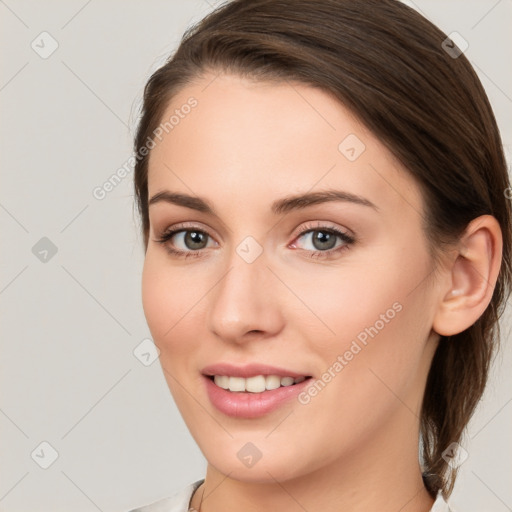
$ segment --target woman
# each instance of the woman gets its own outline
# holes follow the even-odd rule
[[[146,251],[142,287],[144,310],[169,388],[190,431],[208,462],[206,476],[173,497],[136,510],[213,512],[239,510],[427,512],[450,511],[447,503],[464,450],[458,442],[484,390],[498,333],[498,321],[510,290],[511,213],[505,190],[510,188],[498,127],[483,88],[460,48],[417,12],[395,0],[235,0],[220,7],[187,32],[175,54],[148,80],[136,141],[135,187]]]

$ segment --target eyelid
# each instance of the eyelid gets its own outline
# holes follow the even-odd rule
[[[340,233],[344,235],[348,238],[355,239],[356,238],[355,233],[348,229],[340,227],[333,223],[329,221],[316,221],[312,222],[307,222],[303,225],[302,225],[298,231],[293,237],[296,238],[307,232],[318,230],[326,230],[324,231],[332,230]]]
[[[195,221],[185,221],[167,227],[161,231],[159,238],[165,237],[167,233],[174,232],[174,234],[180,231],[198,231],[203,232],[211,238],[217,243],[216,237],[218,233],[214,232],[215,236],[210,233],[213,231],[211,228],[201,226],[201,222]],[[217,237],[221,239],[221,237]]]

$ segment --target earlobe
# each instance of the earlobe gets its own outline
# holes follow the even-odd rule
[[[446,277],[449,290],[443,292],[435,316],[433,324],[433,331],[443,336],[450,336],[460,333],[475,323],[490,303],[498,276],[502,257],[502,233],[498,222],[493,216],[483,215],[470,222],[460,240],[457,254],[453,261]]]

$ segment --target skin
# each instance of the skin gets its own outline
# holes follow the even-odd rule
[[[184,87],[170,102],[164,120],[194,95],[199,104],[150,151],[148,197],[166,190],[202,197],[212,205],[219,217],[162,201],[149,206],[150,229],[142,282],[144,310],[170,391],[191,433],[208,462],[205,484],[197,490],[190,503],[197,509],[205,486],[202,512],[283,510],[290,511],[429,511],[433,503],[422,483],[418,454],[420,407],[431,362],[441,334],[460,332],[475,321],[488,304],[498,272],[501,247],[499,225],[488,215],[471,224],[460,244],[444,256],[436,270],[422,226],[424,206],[420,188],[380,141],[335,99],[319,89],[302,84],[252,82],[233,75],[207,75]],[[372,326],[397,302],[402,308],[307,406],[293,399],[275,411],[257,419],[235,419],[222,414],[209,402],[200,369],[218,362],[274,364],[319,379],[365,328]],[[273,201],[287,196],[333,188],[361,196],[375,204],[376,208],[344,201],[331,201],[276,215],[269,210]],[[167,229],[185,221],[209,234],[199,257],[177,258],[156,240]],[[329,258],[309,257],[317,249],[310,235],[298,235],[303,227],[332,227],[353,234],[357,240]],[[349,161],[337,147],[348,134],[355,134],[367,147],[355,161]],[[247,236],[252,236],[264,251],[253,263],[246,263],[235,250]],[[236,454],[249,441],[263,454],[260,460],[248,469]],[[166,244],[190,253],[198,250],[187,246],[182,232]]]

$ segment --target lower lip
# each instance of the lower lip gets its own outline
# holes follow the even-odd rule
[[[221,412],[229,416],[239,418],[256,418],[272,412],[291,399],[297,396],[310,382],[311,377],[297,384],[286,386],[282,386],[273,390],[267,390],[261,393],[241,392],[232,392],[219,387],[209,378],[205,376],[207,393],[212,404]]]

